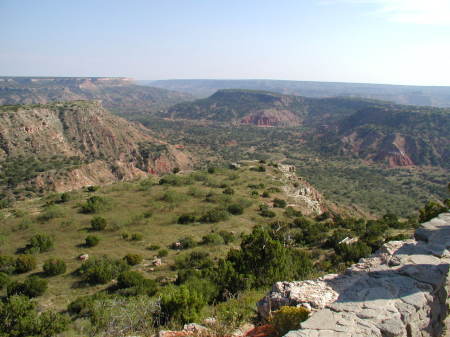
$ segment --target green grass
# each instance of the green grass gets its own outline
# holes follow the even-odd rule
[[[61,197],[56,194],[16,203],[14,209],[7,209],[2,211],[0,236],[4,239],[0,242],[1,255],[14,255],[18,249],[25,247],[31,237],[37,233],[45,233],[54,236],[54,249],[48,252],[36,255],[38,262],[37,268],[28,274],[12,276],[20,280],[33,273],[41,273],[44,261],[53,257],[62,259],[68,265],[66,274],[48,278],[49,284],[48,292],[38,299],[41,305],[62,310],[78,296],[92,294],[108,286],[79,286],[80,278],[72,273],[81,266],[78,256],[84,253],[94,256],[108,255],[113,258],[122,258],[127,254],[141,254],[145,262],[132,268],[145,272],[147,277],[154,279],[173,279],[177,274],[171,267],[178,256],[192,250],[177,251],[169,248],[169,255],[162,259],[164,264],[158,268],[149,265],[159,252],[147,248],[158,244],[163,250],[182,237],[191,236],[199,243],[203,236],[214,231],[226,230],[235,232],[237,237],[242,233],[249,233],[254,225],[271,223],[273,219],[264,218],[259,215],[258,206],[276,197],[285,198],[282,192],[272,193],[270,199],[250,196],[249,184],[264,184],[265,188],[275,187],[281,184],[275,179],[281,175],[277,170],[267,165],[267,172],[255,172],[250,170],[252,162],[238,170],[219,169],[213,174],[195,172],[191,174],[188,185],[173,186],[156,184],[158,179],[114,184],[102,187],[96,192],[77,191],[71,193],[69,201],[62,203],[51,203]],[[192,213],[199,217],[209,210],[219,207],[225,207],[232,203],[236,203],[247,206],[242,215],[230,215],[228,219],[214,224],[197,222],[189,225],[176,224],[178,217],[183,214]],[[102,197],[108,201],[108,207],[95,214],[82,214],[80,205],[93,195]],[[230,248],[239,246],[239,239],[228,245],[200,245],[192,249],[208,252],[214,258],[223,257]],[[90,221],[95,216],[104,217],[107,221],[107,228],[101,231],[92,231]],[[87,235],[97,235],[101,242],[95,247],[88,248],[83,245]],[[223,194],[224,186],[230,187],[236,192],[232,195]],[[142,234],[142,240],[130,240],[134,233]],[[275,209],[279,219],[283,219],[283,209]],[[123,238],[123,233],[128,233],[128,239]],[[206,201],[207,193],[213,196]],[[260,195],[265,189],[259,189]]]

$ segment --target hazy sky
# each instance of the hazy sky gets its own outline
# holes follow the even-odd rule
[[[39,76],[125,76],[140,79],[195,78],[256,78],[433,85],[450,85],[450,0],[30,0],[0,0],[0,75]]]

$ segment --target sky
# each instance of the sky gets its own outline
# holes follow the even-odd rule
[[[0,0],[0,76],[124,76],[142,80],[207,78],[212,79],[271,79],[423,85],[450,85],[450,0],[75,0]]]

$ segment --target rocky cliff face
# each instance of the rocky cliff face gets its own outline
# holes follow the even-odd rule
[[[381,105],[376,107],[366,107],[353,114],[338,121],[336,127],[318,131],[318,136],[313,136],[312,145],[319,144],[322,149],[326,149],[330,152],[346,154],[370,161],[383,163],[390,167],[397,167],[426,165],[448,167],[450,155],[450,140],[448,136],[448,131],[450,127],[450,111],[441,109]]]
[[[43,105],[6,106],[0,108],[0,164],[28,158],[38,158],[43,161],[56,156],[63,158],[77,158],[78,164],[73,167],[61,166],[39,171],[37,175],[30,174],[24,175],[22,183],[30,183],[40,189],[52,189],[58,191],[64,191],[88,185],[104,184],[119,180],[129,180],[151,174],[167,173],[176,167],[183,169],[189,168],[191,163],[190,157],[185,153],[158,139],[148,129],[118,117],[105,110],[99,102],[78,101],[78,102],[55,103]]]
[[[307,307],[313,312],[308,319],[301,323],[301,330],[288,332],[287,337],[323,337],[327,336],[354,337],[358,336],[399,337],[436,337],[441,335],[444,327],[443,322],[447,315],[447,289],[449,281],[448,277],[450,261],[450,213],[445,213],[421,226],[415,233],[415,240],[397,241],[389,242],[373,255],[350,267],[343,275],[331,274],[312,281],[288,282],[279,282],[274,285],[272,291],[258,303],[258,310],[263,317],[267,317],[270,311],[286,305]]]

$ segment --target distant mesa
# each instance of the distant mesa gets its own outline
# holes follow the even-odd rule
[[[44,104],[57,101],[102,100],[104,106],[114,112],[123,114],[140,113],[150,113],[165,109],[174,104],[193,99],[190,95],[159,88],[137,85],[133,79],[122,77],[0,77],[0,105],[33,104]]]

